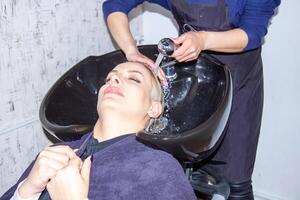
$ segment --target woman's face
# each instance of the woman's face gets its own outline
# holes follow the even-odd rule
[[[146,117],[152,102],[151,98],[152,82],[153,81],[151,72],[147,69],[142,64],[130,62],[126,62],[128,63],[123,63],[115,67],[107,76],[106,80],[106,84],[101,87],[99,93],[98,100],[98,104],[97,108],[99,115],[105,114],[106,111],[117,113],[126,119],[134,118],[135,119],[143,119]]]

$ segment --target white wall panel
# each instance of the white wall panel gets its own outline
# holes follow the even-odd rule
[[[102,8],[103,0],[95,0],[93,1],[81,0],[2,0],[0,2],[0,196],[12,183],[16,182],[17,178],[24,169],[40,150],[49,144],[49,142],[42,132],[40,126],[38,119],[38,112],[39,106],[45,94],[50,87],[64,72],[84,58],[90,55],[100,55],[115,50],[103,19]],[[141,26],[141,22],[139,18],[139,9],[130,14],[134,17],[130,24],[135,35],[140,35]]]

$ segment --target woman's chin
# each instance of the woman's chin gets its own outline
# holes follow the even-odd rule
[[[99,106],[98,104],[98,113],[101,112],[103,114],[109,112],[117,112],[121,113],[121,112],[124,107],[124,105],[122,105],[122,103],[118,101],[110,100],[107,99],[107,100],[101,102]]]

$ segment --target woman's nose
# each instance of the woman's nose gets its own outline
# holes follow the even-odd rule
[[[112,85],[117,85],[121,83],[119,82],[121,82],[119,77],[116,75],[112,75],[110,78],[109,84],[110,83]]]

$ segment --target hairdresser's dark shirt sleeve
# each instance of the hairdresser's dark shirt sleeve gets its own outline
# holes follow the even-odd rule
[[[267,33],[269,22],[274,13],[275,8],[280,4],[281,0],[227,0],[229,11],[229,16],[232,23],[235,27],[240,28],[245,31],[248,37],[248,43],[244,50],[244,51],[256,48],[262,45],[263,38]],[[106,20],[107,16],[113,12],[117,12],[118,11],[127,14],[129,11],[145,1],[146,0],[106,0],[103,4],[103,13]],[[170,10],[170,8],[167,0],[149,0],[149,2],[156,3]],[[186,2],[195,2],[196,0],[186,0]],[[201,0],[196,1],[201,3]]]
[[[127,14],[134,8],[146,1],[147,0],[106,0],[103,4],[103,12],[105,20],[107,19],[108,15],[114,12],[122,12],[126,14]],[[148,0],[148,2],[154,3],[158,4],[167,9],[169,9],[168,2],[167,0]]]
[[[243,0],[244,4],[239,6],[242,6],[234,12],[231,12],[231,14],[236,16],[231,16],[231,20],[236,22],[236,26],[240,28],[245,31],[248,37],[248,43],[244,50],[248,50],[253,49],[258,47],[262,45],[263,38],[267,33],[269,22],[274,13],[275,8],[280,4],[280,0]],[[232,1],[227,1],[230,2]]]

